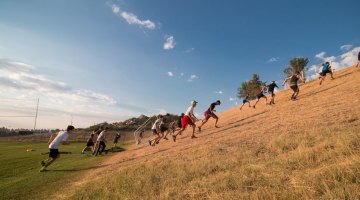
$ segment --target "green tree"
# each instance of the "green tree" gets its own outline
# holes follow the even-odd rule
[[[310,60],[307,58],[298,57],[300,58],[294,58],[289,61],[289,66],[284,69],[283,72],[284,72],[286,76],[288,76],[292,75],[295,71],[299,71],[299,72],[303,73],[303,74],[305,78],[305,68]]]
[[[249,95],[250,99],[255,99],[257,94],[258,94],[260,90],[260,86],[265,83],[264,82],[260,80],[260,78],[258,74],[253,74],[253,76],[251,80],[250,81],[246,81],[240,84],[242,85],[238,88],[238,98],[243,98]]]

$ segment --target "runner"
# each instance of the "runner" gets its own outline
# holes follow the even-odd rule
[[[93,154],[94,156],[99,148],[99,146],[100,142],[98,141],[96,141],[93,149]],[[101,125],[99,128],[94,131],[96,135],[96,137],[98,137],[102,131],[103,127]]]
[[[242,110],[242,108],[247,102],[249,104],[249,108],[250,106],[251,108],[250,97],[248,93],[244,99],[243,98],[243,103],[241,107],[240,106],[240,110]]]
[[[273,82],[272,80],[271,84],[270,84],[266,87],[268,87],[268,92],[271,97],[270,104],[271,106],[271,104],[275,104],[274,100],[275,96],[274,90],[276,90],[274,89],[279,87],[277,85],[274,80]]]
[[[195,121],[199,121],[198,120],[194,114],[193,111],[196,106],[198,102],[197,101],[193,101],[192,100],[191,105],[187,110],[183,118],[182,119],[182,127],[178,133],[174,135],[173,136],[173,141],[176,142],[176,137],[184,131],[188,125],[192,126],[193,130],[191,138],[193,139],[198,137],[195,136],[195,131],[196,125],[194,123]]]
[[[292,75],[290,76],[285,79],[282,85],[284,86],[286,82],[290,80],[290,87],[293,91],[294,92],[291,97],[291,100],[295,101],[297,97],[298,93],[299,95],[299,89],[298,84],[299,78],[304,84],[305,82],[305,81],[303,77],[301,76],[299,71],[297,71]]]
[[[118,142],[118,141],[121,137],[120,133],[117,132],[114,138],[113,144],[113,148],[117,148],[117,146],[116,146]]]
[[[330,73],[331,77],[331,79],[334,79],[333,76],[332,70],[329,62],[326,62],[322,67],[322,72],[320,74],[319,80],[320,79],[319,85],[323,84],[322,83],[325,79],[327,73]]]
[[[57,158],[59,158],[59,144],[68,145],[70,144],[67,140],[70,133],[72,133],[75,128],[74,127],[74,126],[69,125],[66,130],[67,131],[60,131],[54,138],[50,138],[49,142],[49,148],[50,150],[49,157],[47,160],[41,161],[41,165],[42,167],[40,170],[40,172],[44,172],[48,170],[45,169],[52,164]]]
[[[82,154],[90,148],[91,148],[92,153],[94,150],[94,144],[93,139],[95,135],[95,130],[94,132],[90,134],[90,136],[87,141],[86,147],[84,147],[83,151],[82,149]]]
[[[215,123],[215,128],[220,128],[217,126],[218,120],[218,116],[214,113],[216,112],[215,107],[216,106],[221,104],[220,100],[218,100],[215,102],[210,104],[209,108],[204,113],[205,118],[204,119],[202,122],[202,123],[198,128],[199,132],[201,132],[201,129],[202,127],[211,117],[215,119],[216,120]]]
[[[171,130],[171,134],[174,134],[174,132],[181,129],[182,125],[182,122],[181,124],[182,119],[185,114],[183,113],[180,114],[182,115],[178,116],[178,118],[169,124],[169,129]]]
[[[100,155],[101,155],[104,150],[105,150],[106,146],[105,141],[106,143],[106,133],[109,129],[109,127],[105,127],[105,129],[98,135],[97,139],[97,143],[99,144],[97,149],[95,151],[95,156]]]
[[[150,140],[149,141],[149,145],[151,146],[155,146],[156,143],[157,145],[159,141],[162,137],[160,127],[161,123],[162,125],[163,116],[161,115],[159,115],[158,119],[155,121],[152,127],[152,131],[153,135],[155,135],[157,136]]]
[[[260,87],[260,92],[257,96],[257,100],[254,105],[253,107],[255,110],[255,107],[260,100],[261,98],[265,98],[266,100],[266,105],[268,104],[267,101],[267,97],[265,96],[266,90],[267,88],[265,83],[261,86]]]
[[[360,52],[359,50],[358,57],[358,62],[356,67],[358,67],[360,63]]]
[[[169,127],[171,127],[171,123],[169,123],[169,120],[170,114],[168,113],[164,116],[162,124],[160,126],[160,130],[163,135],[164,135],[163,139],[168,140],[167,135],[168,135],[170,131]],[[165,136],[164,134],[165,132]]]

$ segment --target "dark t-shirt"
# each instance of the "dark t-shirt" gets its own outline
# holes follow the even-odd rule
[[[277,87],[276,83],[270,83],[272,84],[268,85],[268,90],[270,91],[274,91],[275,87],[278,88],[278,85]]]
[[[360,53],[359,51],[358,57],[358,61],[360,61]]]
[[[103,131],[99,129],[99,131],[98,129],[95,133],[98,135]]]
[[[215,102],[211,104],[208,110],[208,112],[212,112],[215,108],[216,104],[216,102]]]
[[[179,116],[177,120],[178,127],[181,127],[182,125],[182,116]]]
[[[290,82],[291,83],[295,83],[296,85],[299,79],[296,75],[292,75]]]

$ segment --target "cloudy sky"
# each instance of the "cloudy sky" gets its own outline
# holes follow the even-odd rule
[[[339,1],[335,0],[272,1],[262,0],[257,1],[243,0],[214,1],[202,0],[189,1],[179,0],[111,0],[99,0],[95,1],[81,0],[33,0],[29,1],[17,0],[0,0],[0,126],[29,128],[33,127],[35,111],[36,101],[40,98],[38,128],[63,128],[73,120],[74,126],[83,127],[104,121],[113,122],[144,114],[152,114],[168,112],[177,114],[185,111],[192,99],[199,101],[199,105],[195,112],[201,114],[211,102],[219,99],[224,103],[216,110],[221,111],[235,106],[239,101],[236,97],[237,86],[257,72],[264,81],[279,80],[283,78],[282,70],[293,57],[304,56],[310,59],[308,76],[314,78],[321,62],[328,61],[338,70],[356,62],[357,53],[360,49],[360,29],[358,25],[360,1],[356,0]]]

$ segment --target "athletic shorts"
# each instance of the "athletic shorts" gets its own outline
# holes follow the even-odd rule
[[[99,146],[103,146],[105,149],[106,145],[104,141],[100,141]]]
[[[207,111],[204,112],[205,120],[207,120],[212,117],[213,118],[218,119],[217,115],[213,113],[212,113],[207,110]]]
[[[94,146],[94,142],[92,141],[88,141],[86,145],[88,147]]]
[[[299,89],[298,85],[293,85],[289,87],[295,92],[299,92]]]
[[[192,125],[191,126],[195,125],[191,118],[189,116],[185,115],[184,116],[182,119],[182,128],[184,128],[188,125]]]
[[[113,143],[118,143],[118,140],[119,138],[115,139],[114,139]]]
[[[257,95],[257,98],[260,99],[260,98],[267,97],[262,93],[261,93]]]
[[[322,76],[326,76],[327,73],[333,73],[329,70],[324,70],[319,74]]]
[[[243,100],[243,104],[248,103],[250,102],[247,100]]]
[[[275,96],[275,95],[274,91],[269,91],[269,93],[271,96]]]
[[[59,153],[58,149],[50,149],[49,157],[53,158],[57,158],[59,154]]]
[[[162,126],[160,128],[161,133],[162,132],[164,132],[168,130],[168,127]]]

